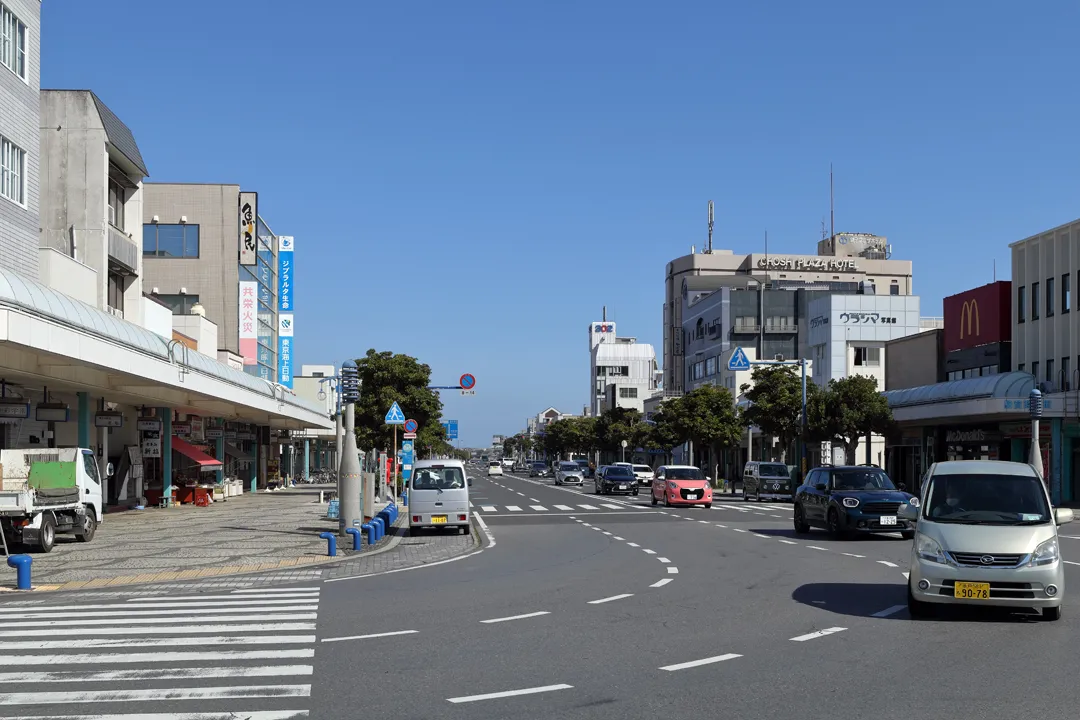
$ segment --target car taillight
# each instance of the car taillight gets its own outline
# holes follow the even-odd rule
[[[466,521],[467,519],[467,515],[465,514],[459,514],[458,516],[458,520],[461,521]]]
[[[421,517],[417,515],[418,516],[412,516],[412,521],[415,522],[419,522],[421,521]]]

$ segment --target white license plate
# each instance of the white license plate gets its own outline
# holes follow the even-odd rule
[[[881,516],[880,519],[880,524],[884,526],[897,526],[897,516]]]
[[[698,495],[695,493],[688,493],[685,498],[692,500],[697,499]]]
[[[619,487],[619,489],[624,490],[628,489],[628,486],[625,484],[621,484]]]

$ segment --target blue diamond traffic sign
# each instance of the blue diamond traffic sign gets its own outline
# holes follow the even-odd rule
[[[384,423],[394,425],[404,425],[406,421],[405,415],[399,406],[395,401],[385,417]]]
[[[733,352],[728,361],[728,371],[744,371],[750,369],[751,364],[745,352],[742,347],[736,347]]]

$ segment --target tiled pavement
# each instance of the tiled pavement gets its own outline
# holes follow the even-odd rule
[[[432,535],[419,538],[406,537],[402,527],[394,528],[375,546],[354,554],[350,543],[339,541],[337,558],[326,557],[326,542],[318,537],[319,533],[337,528],[337,520],[326,520],[326,505],[318,503],[318,487],[241,496],[206,508],[183,506],[176,509],[132,511],[107,515],[92,543],[60,542],[50,555],[32,554],[35,591],[80,591],[79,596],[102,597],[257,587],[370,574],[449,559],[479,546],[477,535]],[[0,575],[0,591],[13,589],[14,570],[7,570],[8,576]],[[111,591],[117,586],[139,585],[138,589]]]

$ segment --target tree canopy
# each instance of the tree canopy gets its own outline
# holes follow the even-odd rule
[[[810,429],[813,439],[843,444],[847,464],[854,464],[858,461],[855,456],[859,441],[869,434],[889,434],[895,424],[886,398],[879,393],[876,378],[860,375],[852,375],[844,378],[830,380],[826,389],[819,396],[810,410]]]
[[[355,408],[356,441],[361,449],[389,450],[392,443],[393,428],[385,423],[385,417],[394,402],[398,403],[407,418],[416,420],[419,426],[415,445],[419,449],[445,454],[450,447],[443,427],[440,423],[442,404],[438,393],[429,389],[431,371],[430,367],[407,355],[369,349],[365,356],[357,360],[361,386],[360,399]],[[398,441],[402,433],[398,428]]]
[[[779,440],[782,460],[786,460],[787,452],[794,440],[800,435],[802,412],[802,382],[796,367],[787,365],[758,365],[752,372],[752,384],[745,384],[739,389],[750,405],[741,412],[745,426],[757,426],[764,433]],[[818,390],[817,386],[807,381],[807,395],[808,409]]]

